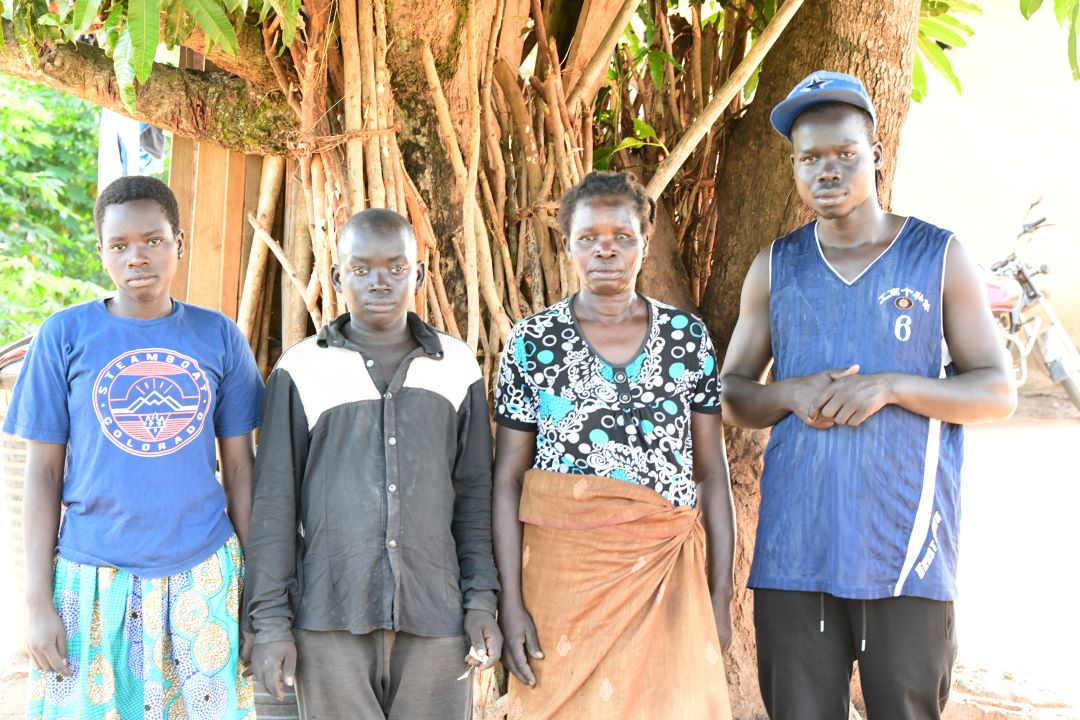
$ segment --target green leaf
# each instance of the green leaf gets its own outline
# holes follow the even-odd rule
[[[111,9],[102,28],[98,32],[99,42],[107,55],[112,56],[119,41],[120,35],[120,27],[125,18],[123,5],[119,4],[114,4]]]
[[[236,36],[219,0],[183,0],[188,11],[205,34],[208,42],[221,47],[231,55],[235,57],[238,49]]]
[[[662,90],[664,81],[663,59],[656,54],[654,50],[648,53],[648,65],[650,76],[654,85],[658,90]]]
[[[1039,8],[1042,4],[1043,0],[1020,0],[1020,11],[1025,19],[1029,19]]]
[[[918,22],[918,29],[921,34],[933,40],[939,41],[951,47],[963,48],[966,44],[966,40],[962,36],[952,29],[948,27],[935,18],[920,18]]]
[[[978,4],[971,2],[967,2],[960,0],[948,0],[949,10],[950,13],[957,13],[982,14],[982,9]]]
[[[116,46],[113,52],[113,65],[121,99],[128,110],[134,112],[136,103],[135,80],[135,72],[133,64],[131,39],[126,26],[120,33]]]
[[[612,152],[612,154],[619,152],[626,149],[637,149],[647,144],[636,137],[626,137],[616,145]]]
[[[681,63],[679,63],[673,56],[659,50],[652,51],[659,56],[663,61],[672,65],[677,71],[682,72],[684,69]]]
[[[922,36],[917,38],[917,46],[932,67],[952,84],[958,93],[962,93],[960,80],[956,75],[952,68],[951,63],[941,48],[934,42]]]
[[[297,29],[299,25],[300,21],[299,15],[300,11],[301,0],[285,0],[285,11],[282,17],[282,42],[283,48],[291,45],[295,39]]]
[[[749,101],[753,96],[759,84],[760,72],[761,67],[759,64],[744,86],[742,92],[744,100]]]
[[[1080,65],[1078,65],[1077,42],[1077,27],[1080,22],[1080,3],[1074,5],[1070,24],[1068,42],[1068,57],[1070,66],[1072,70],[1072,75],[1074,80],[1080,80]]]
[[[934,19],[943,24],[950,26],[958,32],[968,37],[974,35],[974,30],[968,25],[962,22],[952,15],[943,15]]]
[[[72,17],[72,23],[77,32],[81,33],[85,32],[92,23],[96,17],[100,8],[101,0],[76,0],[75,4],[74,13]]]
[[[1059,26],[1063,26],[1068,18],[1072,16],[1080,2],[1080,0],[1055,0],[1054,5],[1054,9],[1055,17]]]
[[[635,136],[642,139],[649,138],[657,138],[657,134],[654,128],[650,124],[643,120],[636,118],[633,119],[633,124]]]
[[[949,3],[945,0],[922,0],[920,11],[920,17],[937,17],[949,12]]]
[[[194,26],[194,21],[186,11],[183,0],[173,0],[167,9],[164,30],[163,40],[167,47],[171,49],[180,45],[187,38]]]
[[[912,93],[911,91],[912,100],[916,102],[921,102],[927,96],[926,78],[925,71],[919,54],[917,53],[915,57],[913,70],[912,83]]]
[[[636,34],[631,26],[628,26],[623,35],[623,39],[630,50],[632,54],[636,55],[640,49],[641,44]]]
[[[129,0],[127,30],[131,45],[131,60],[136,76],[140,83],[146,82],[152,71],[160,34],[160,0]]]
[[[599,148],[594,151],[593,158],[593,170],[604,171],[608,170],[610,166],[610,159],[613,153],[614,148]]]

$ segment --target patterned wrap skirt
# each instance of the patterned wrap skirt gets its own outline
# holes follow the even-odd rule
[[[529,660],[537,682],[533,689],[522,685],[514,676],[510,677],[508,720],[732,720],[724,667],[707,580],[704,526],[698,508],[675,507],[651,488],[612,478],[555,473],[531,469],[525,475],[519,512],[523,527],[521,580],[524,604],[535,624],[544,658]]]
[[[72,674],[66,678],[52,672],[31,671],[28,714],[29,719],[114,720],[194,718],[200,720],[255,719],[252,681],[243,675],[238,653],[240,644],[239,617],[244,568],[240,543],[234,534],[214,555],[188,571],[162,578],[143,578],[115,568],[79,564],[57,557],[54,572],[54,602],[66,630],[67,658]]]

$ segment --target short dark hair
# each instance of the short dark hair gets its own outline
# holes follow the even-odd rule
[[[562,197],[558,211],[558,221],[560,229],[564,236],[569,239],[572,219],[578,204],[589,199],[606,197],[624,199],[630,203],[640,218],[643,233],[648,236],[655,222],[656,210],[656,203],[647,193],[644,187],[628,172],[609,172],[595,171],[587,174],[583,180],[568,191]]]
[[[874,143],[876,139],[875,123],[873,117],[864,109],[851,104],[839,101],[827,101],[810,106],[797,115],[791,126],[791,134],[793,134],[797,124],[807,117],[812,115],[835,110],[848,110],[858,113],[863,123],[867,139],[870,144]]]
[[[142,200],[149,200],[155,202],[161,207],[175,234],[180,230],[180,221],[178,204],[175,195],[167,185],[156,178],[148,176],[125,176],[114,180],[101,191],[95,203],[93,215],[97,237],[100,239],[103,220],[107,206]]]
[[[406,240],[406,249],[414,261],[419,261],[417,243],[414,229],[407,219],[400,214],[389,209],[377,208],[370,208],[353,215],[347,220],[340,233],[338,239],[339,245],[350,233],[368,231],[383,233],[405,232]]]

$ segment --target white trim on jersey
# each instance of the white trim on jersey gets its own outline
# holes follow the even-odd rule
[[[814,222],[814,233],[815,245],[822,261],[836,277],[849,287],[853,285],[875,265],[891,248],[903,233],[911,216],[905,218],[904,223],[887,247],[854,278],[849,281],[831,265],[824,255],[818,233],[818,221]]]
[[[933,513],[933,504],[936,493],[936,483],[938,471],[941,433],[941,421],[937,419],[929,419],[921,494],[907,548],[905,560],[894,590],[894,596],[900,596],[904,586],[926,541]],[[944,333],[944,314],[943,301],[945,290],[945,270],[948,250],[955,235],[946,242],[942,261],[941,294],[938,304],[940,323],[942,330],[939,378],[946,378],[946,365],[951,362]]]
[[[903,588],[925,543],[931,520],[936,487],[936,482],[938,471],[941,430],[941,420],[929,419],[921,495],[908,543],[906,556],[900,575],[894,588],[893,596],[900,596]]]
[[[772,282],[772,278],[773,258],[774,248],[776,240],[774,239],[770,244],[769,248],[768,263],[768,288],[771,296]]]

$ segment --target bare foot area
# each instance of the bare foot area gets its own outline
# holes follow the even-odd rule
[[[1074,706],[1062,700],[1060,692],[1040,687],[1038,683],[1007,672],[994,672],[957,665],[954,670],[952,691],[949,705],[944,715],[944,720],[1058,720],[1079,718],[1080,714]]]
[[[14,654],[0,658],[0,720],[22,720],[26,714],[25,697],[27,677],[28,658],[24,655]]]

